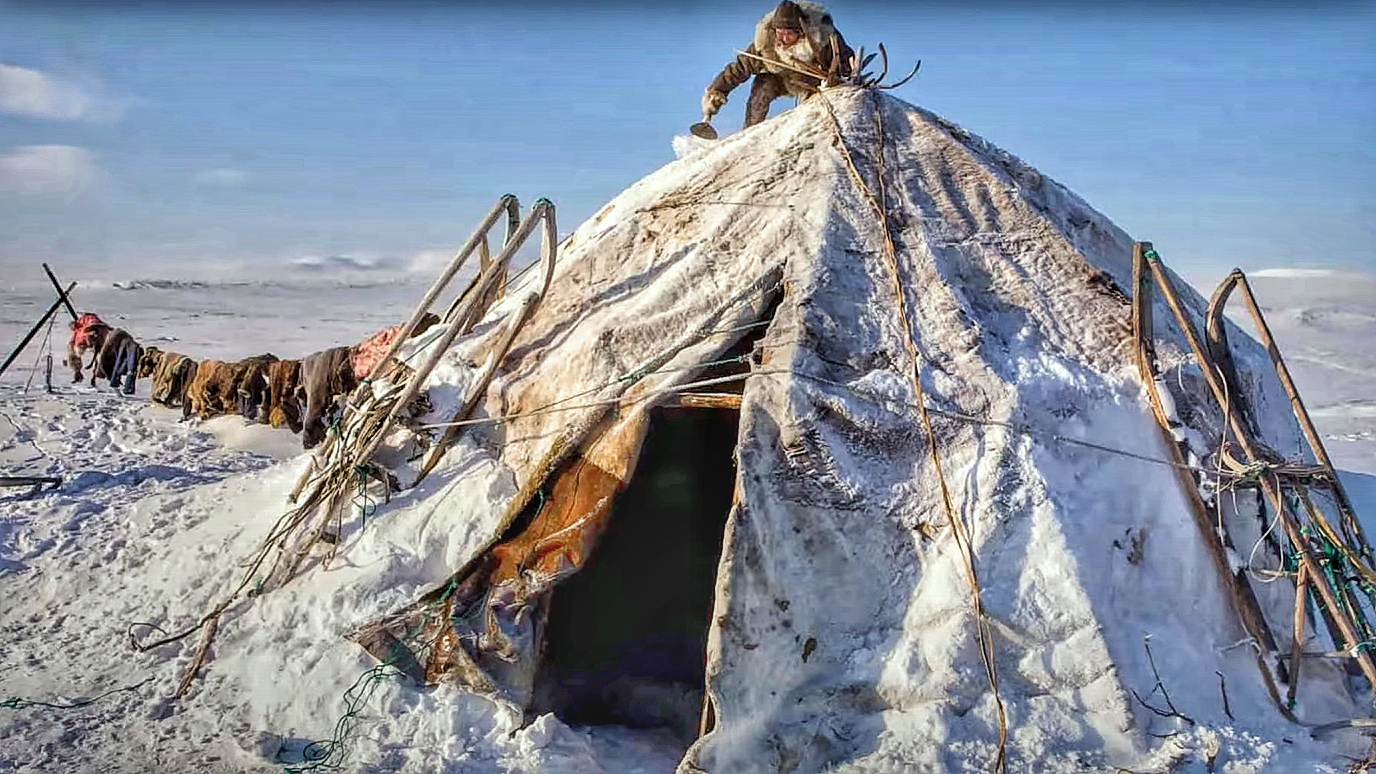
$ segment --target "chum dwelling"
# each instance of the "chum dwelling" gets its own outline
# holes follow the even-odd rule
[[[443,310],[442,323],[397,340],[334,424],[257,553],[189,629],[138,641],[145,652],[180,641],[181,694],[198,690],[230,648],[254,646],[248,633],[210,650],[256,606],[301,583],[338,584],[319,574],[367,533],[389,534],[388,509],[424,506],[430,530],[447,534],[441,554],[423,557],[418,592],[363,619],[338,620],[339,646],[365,651],[410,691],[454,685],[529,719],[551,712],[569,724],[665,725],[683,741],[680,772],[1163,771],[1283,759],[1287,743],[1338,761],[1370,750],[1360,731],[1370,711],[1371,551],[1320,445],[1311,448],[1289,378],[1260,341],[1212,306],[1133,239],[1060,184],[957,125],[875,89],[843,84],[755,127],[693,149],[631,186],[560,243],[551,202],[540,200],[523,219],[514,197],[501,199],[410,319]],[[524,272],[508,272],[513,255],[539,230],[543,250]],[[445,306],[444,297],[470,255],[479,271]],[[508,230],[493,256],[488,232],[501,222]]]

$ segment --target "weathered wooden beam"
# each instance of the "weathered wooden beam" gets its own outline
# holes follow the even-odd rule
[[[1290,660],[1287,666],[1289,682],[1287,694],[1287,706],[1293,706],[1296,699],[1301,662],[1306,607],[1308,598],[1309,575],[1305,565],[1300,565],[1297,575],[1295,604],[1293,615],[1292,642]]]
[[[55,488],[61,485],[63,479],[59,477],[37,476],[0,476],[0,487],[12,487],[49,485]]]
[[[1170,427],[1170,418],[1165,410],[1158,390],[1153,329],[1153,274],[1146,254],[1153,250],[1151,242],[1134,243],[1133,260],[1132,333],[1135,343],[1137,364],[1150,405],[1157,419],[1164,445],[1175,466],[1176,477],[1215,569],[1228,594],[1242,627],[1257,645],[1256,661],[1268,693],[1285,718],[1294,721],[1294,716],[1283,701],[1269,662],[1277,650],[1276,641],[1250,585],[1242,575],[1233,571],[1223,544],[1223,535],[1216,530],[1210,510],[1203,500]]]
[[[700,393],[686,392],[672,396],[662,405],[673,408],[695,408],[740,410],[743,395],[732,393]]]

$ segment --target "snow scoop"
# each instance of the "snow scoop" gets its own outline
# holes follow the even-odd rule
[[[689,128],[690,133],[695,136],[703,139],[714,140],[718,139],[718,133],[712,126],[710,122],[711,115],[705,113],[702,121],[697,123],[692,124]]]

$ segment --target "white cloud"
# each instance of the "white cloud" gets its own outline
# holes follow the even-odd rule
[[[247,174],[240,170],[225,168],[206,170],[196,175],[194,179],[197,184],[208,186],[231,187],[243,184],[247,179]]]
[[[123,113],[123,105],[98,95],[94,85],[83,85],[36,70],[0,62],[0,113],[59,120],[80,120],[95,121],[116,119]]]
[[[17,147],[0,154],[0,191],[37,196],[61,196],[70,200],[92,185],[101,174],[89,149],[65,145],[31,145]]]
[[[1247,272],[1250,277],[1260,277],[1286,279],[1309,279],[1355,277],[1362,277],[1364,275],[1325,268],[1278,267]]]

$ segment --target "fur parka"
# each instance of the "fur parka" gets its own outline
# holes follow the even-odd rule
[[[763,73],[776,74],[782,79],[787,95],[803,97],[815,92],[821,84],[819,80],[778,65],[761,61],[756,56],[776,62],[788,62],[790,52],[777,51],[774,30],[774,18],[778,11],[777,7],[763,17],[756,25],[753,41],[744,54],[740,54],[718,74],[709,88],[726,94],[747,81],[751,76]],[[831,66],[834,51],[839,51],[838,75],[847,76],[851,74],[851,61],[854,53],[836,28],[828,11],[822,5],[804,0],[794,0],[803,14],[805,41],[812,48],[811,65],[826,70]]]

